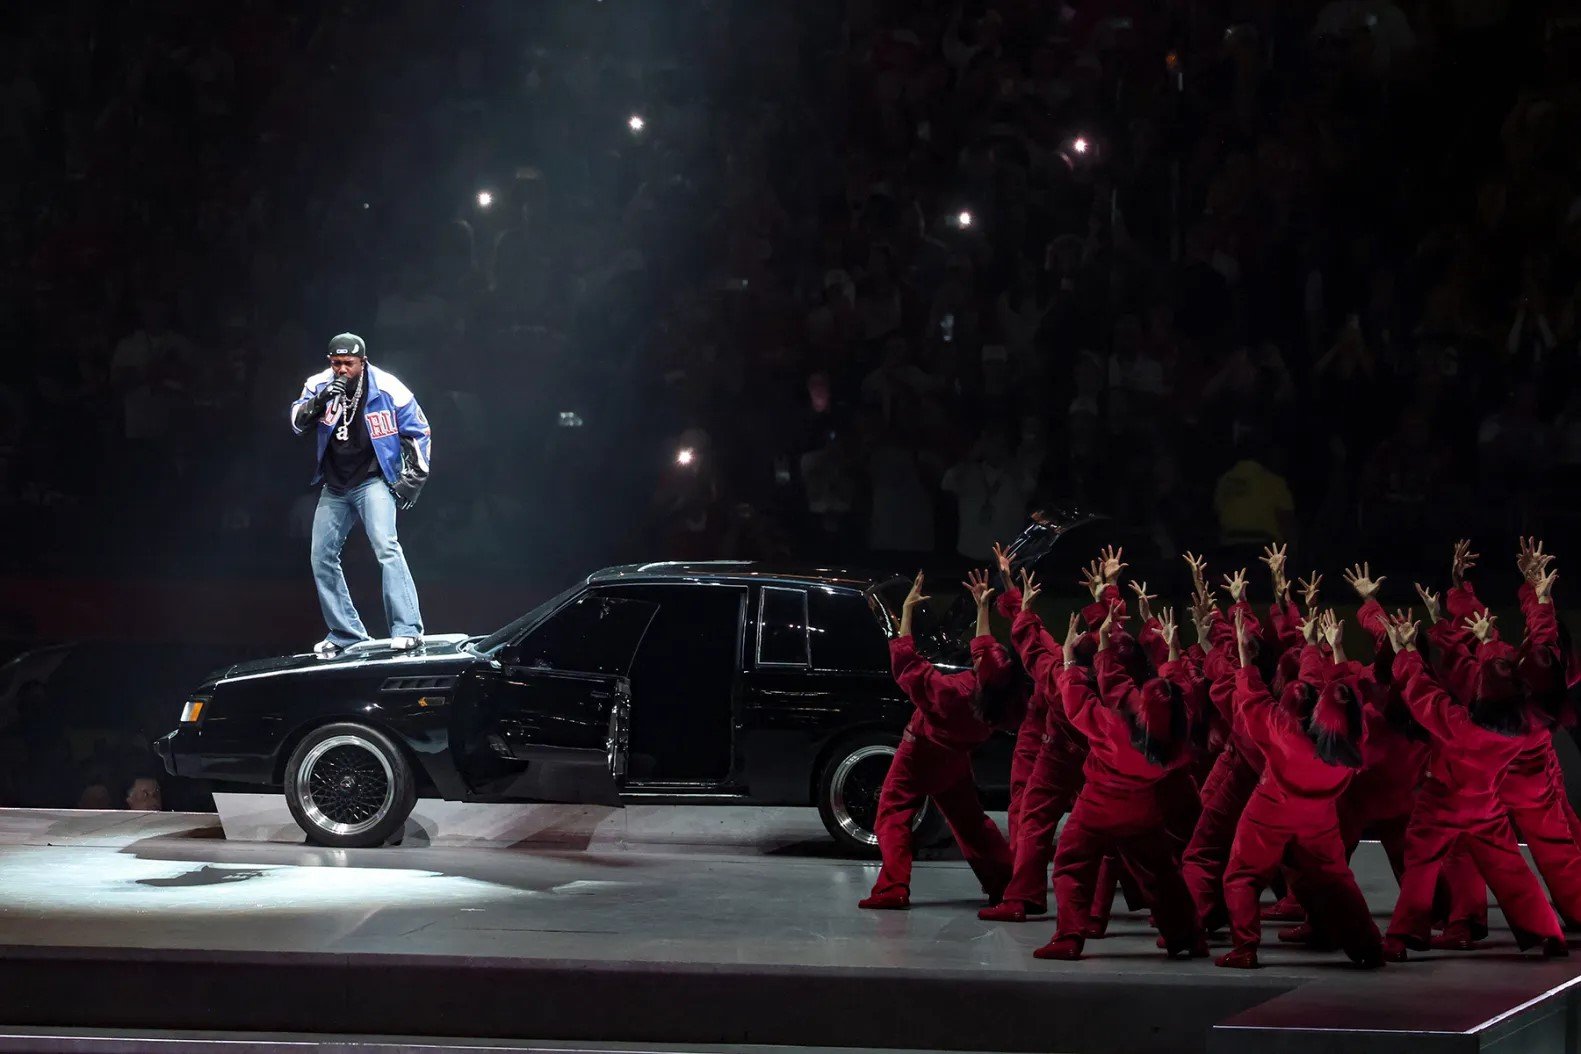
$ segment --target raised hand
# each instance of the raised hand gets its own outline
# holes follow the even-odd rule
[[[916,576],[903,604],[904,610],[908,612],[920,604],[932,598],[922,594],[924,579],[924,573],[919,571]]]
[[[1283,597],[1287,595],[1289,587],[1289,583],[1285,575],[1285,566],[1287,557],[1288,543],[1280,546],[1265,546],[1264,553],[1260,560],[1268,567],[1272,580],[1275,597]]]
[[[1223,576],[1223,586],[1231,597],[1233,602],[1238,604],[1242,601],[1247,587],[1246,569],[1242,568],[1231,575]]]
[[[1000,571],[1008,584],[1010,580],[1011,566],[1011,558],[1009,552],[996,541],[992,547],[993,553]]]
[[[1299,626],[1305,643],[1309,645],[1317,643],[1323,624],[1323,614],[1309,610],[1307,617],[1300,622]]]
[[[1101,596],[1105,587],[1100,561],[1095,559],[1084,569],[1079,582],[1087,588],[1093,600],[1098,600]]]
[[[1160,613],[1159,619],[1160,625],[1160,632],[1166,643],[1170,645],[1172,649],[1178,646],[1178,626],[1173,608],[1165,608]]]
[[[1063,655],[1064,661],[1067,666],[1074,664],[1076,657],[1076,647],[1083,634],[1080,629],[1077,615],[1074,611],[1069,617],[1067,632],[1063,644]]]
[[[1440,594],[1432,592],[1419,583],[1414,583],[1415,589],[1425,606],[1428,620],[1430,625],[1441,620],[1441,601]]]
[[[1248,649],[1247,644],[1248,638],[1244,620],[1244,612],[1237,608],[1234,613],[1234,622],[1239,661],[1239,665],[1243,668],[1248,665]]]
[[[1466,617],[1464,621],[1465,628],[1471,631],[1480,643],[1485,643],[1489,640],[1498,618],[1486,609],[1478,614]]]
[[[1193,594],[1191,606],[1191,612],[1198,641],[1207,647],[1210,635],[1211,618],[1215,608],[1210,594],[1205,589]]]
[[[1537,582],[1546,572],[1548,564],[1554,560],[1554,556],[1543,552],[1543,542],[1539,539],[1533,538],[1522,538],[1520,542],[1520,552],[1517,558],[1517,565],[1524,579],[1535,586]]]
[[[1470,552],[1470,539],[1461,539],[1455,543],[1452,560],[1452,578],[1454,585],[1459,586],[1463,581],[1466,574],[1476,566],[1476,561],[1480,558],[1480,554]]]
[[[1397,652],[1415,650],[1415,640],[1419,627],[1419,623],[1412,621],[1408,611],[1402,609],[1386,622],[1386,630],[1391,644]]]
[[[1323,576],[1314,571],[1309,580],[1298,579],[1297,584],[1301,590],[1303,599],[1303,605],[1309,612],[1315,607],[1319,594],[1319,589]]]
[[[1109,611],[1098,630],[1098,651],[1107,649],[1114,620],[1119,607],[1111,607]]]
[[[1333,610],[1324,612],[1324,620],[1322,628],[1323,637],[1332,650],[1340,646],[1343,636],[1344,621],[1337,618]]]
[[[1022,601],[1021,608],[1023,612],[1030,610],[1033,603],[1040,593],[1040,587],[1031,571],[1024,568],[1021,573],[1021,581]]]
[[[970,571],[968,577],[962,584],[972,596],[979,608],[985,607],[995,591],[990,585],[988,579],[988,571],[984,569]]]
[[[1345,572],[1344,579],[1363,601],[1375,598],[1382,583],[1386,580],[1386,576],[1380,576],[1373,578],[1370,569],[1370,562],[1357,564]]]
[[[1147,584],[1144,582],[1139,584],[1133,579],[1129,584],[1130,589],[1137,594],[1139,616],[1144,622],[1152,618],[1151,601],[1158,599],[1156,595],[1147,593]]]
[[[1205,559],[1188,551],[1182,557],[1191,569],[1194,591],[1199,594],[1207,592],[1206,576],[1207,566]]]
[[[1123,548],[1116,548],[1112,546],[1106,546],[1101,552],[1101,572],[1106,585],[1116,583],[1122,571],[1130,566],[1122,560]]]
[[[1552,589],[1559,575],[1559,571],[1552,571],[1541,576],[1534,584],[1534,589],[1539,604],[1546,604],[1551,603],[1551,595]]]

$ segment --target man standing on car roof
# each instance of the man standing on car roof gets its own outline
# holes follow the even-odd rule
[[[344,332],[329,341],[329,368],[308,377],[290,411],[291,428],[300,435],[317,421],[317,470],[311,483],[324,482],[312,527],[311,563],[328,634],[313,650],[325,659],[369,637],[350,596],[339,557],[354,522],[361,521],[382,571],[383,599],[393,647],[402,651],[420,646],[423,628],[416,589],[397,536],[397,511],[412,508],[429,475],[431,432],[427,419],[410,389],[393,375],[368,363],[364,339]]]

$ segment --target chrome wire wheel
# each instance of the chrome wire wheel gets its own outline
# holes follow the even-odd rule
[[[862,844],[877,847],[878,841],[875,831],[879,802],[884,782],[897,749],[887,744],[871,744],[859,748],[844,757],[836,767],[830,780],[829,805],[836,823],[853,840]],[[921,826],[934,808],[929,800],[919,809],[912,822],[913,831]]]
[[[385,754],[371,743],[355,735],[335,735],[315,744],[302,760],[296,785],[297,802],[304,816],[322,832],[342,837],[360,835],[380,823],[389,812],[396,799],[395,775]]]

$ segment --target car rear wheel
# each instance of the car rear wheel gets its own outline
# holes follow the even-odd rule
[[[817,803],[822,821],[834,840],[850,855],[872,858],[880,856],[874,828],[882,786],[900,742],[900,735],[887,732],[870,732],[851,737],[836,747],[823,766],[818,779]],[[931,847],[950,837],[948,827],[932,802],[928,800],[911,825],[917,847]]]
[[[288,806],[311,844],[344,848],[376,847],[386,844],[400,831],[415,804],[416,790],[413,769],[398,745],[379,730],[353,723],[337,723],[314,730],[294,749],[285,769],[285,790]]]

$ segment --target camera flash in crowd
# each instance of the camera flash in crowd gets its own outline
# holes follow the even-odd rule
[[[493,202],[493,194],[485,189],[477,194],[477,202],[480,208],[489,208]]]
[[[630,131],[634,134],[641,133],[645,127],[645,121],[643,117],[634,113],[628,119],[627,124]]]
[[[693,464],[695,460],[695,453],[692,448],[688,447],[679,449],[676,456],[676,463],[681,466],[689,466]]]
[[[974,220],[973,214],[967,210],[963,210],[958,213],[956,218],[958,226],[964,229],[971,227]]]

